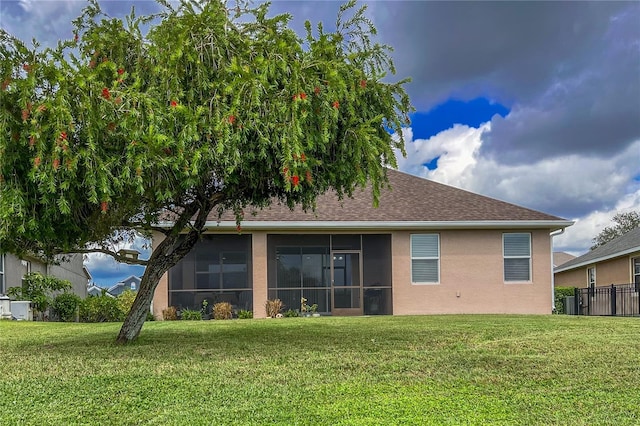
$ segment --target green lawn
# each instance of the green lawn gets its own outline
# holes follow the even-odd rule
[[[254,320],[146,323],[138,343],[122,347],[113,343],[120,324],[81,324],[0,322],[0,424],[62,425],[67,424],[158,424],[162,425],[259,424],[359,425],[476,424],[531,424],[611,425],[640,424],[640,318],[609,318],[554,316],[430,316],[421,317],[305,318]]]

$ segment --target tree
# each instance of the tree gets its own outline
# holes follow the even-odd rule
[[[96,0],[91,0],[75,24],[73,39],[60,41],[55,49],[31,48],[1,31],[0,96],[0,251],[36,253],[45,259],[72,252],[103,252],[125,262],[147,265],[138,293],[116,340],[125,343],[138,337],[159,278],[189,252],[200,237],[210,212],[233,211],[240,229],[244,207],[266,207],[274,200],[311,210],[318,195],[332,188],[341,198],[370,182],[375,203],[386,182],[386,166],[396,166],[394,148],[403,151],[402,129],[412,108],[403,87],[408,80],[390,83],[386,76],[395,72],[387,47],[371,41],[376,29],[352,2],[340,8],[335,32],[326,32],[319,23],[314,31],[307,21],[305,39],[288,29],[289,15],[267,17],[268,7],[239,3],[230,9],[225,1],[184,1],[174,9],[168,1],[159,1],[163,12],[152,16],[136,16],[133,10],[125,22],[104,16]],[[133,260],[119,254],[113,244],[155,231],[165,235],[148,260]]]
[[[594,243],[590,250],[593,250],[616,238],[625,234],[634,229],[640,227],[640,212],[631,211],[626,213],[617,213],[612,220],[615,224],[615,225],[605,227],[592,241]]]

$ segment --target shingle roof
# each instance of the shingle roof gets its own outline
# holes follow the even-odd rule
[[[636,251],[640,251],[640,228],[637,228],[593,250],[566,263],[555,269],[555,272],[560,272],[580,267],[585,265],[590,264],[620,256]]]
[[[554,267],[563,265],[565,263],[571,260],[576,258],[576,256],[570,254],[565,252],[553,252],[553,261]]]
[[[373,207],[370,189],[356,191],[352,198],[345,198],[341,202],[333,191],[320,196],[317,200],[317,207],[315,211],[305,212],[298,208],[291,211],[286,205],[275,204],[265,209],[246,214],[243,223],[248,224],[255,221],[282,222],[288,221],[341,222],[349,221],[394,222],[461,222],[490,221],[565,221],[561,218],[425,179],[394,170],[388,169],[388,177],[391,188],[382,191],[378,208]],[[217,222],[217,213],[213,212],[209,219]],[[221,220],[234,220],[230,215],[224,215]]]

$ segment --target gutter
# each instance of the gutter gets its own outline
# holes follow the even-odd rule
[[[254,221],[241,221],[242,231],[259,230],[281,231],[298,230],[366,230],[375,231],[383,229],[388,230],[435,229],[550,229],[554,231],[562,230],[567,227],[573,225],[574,221],[558,220],[532,220],[512,221],[506,220],[484,221]],[[236,231],[236,221],[206,221],[205,228],[209,229]],[[157,225],[163,228],[171,228],[173,221],[161,221]]]
[[[551,267],[552,265],[551,272],[551,291],[552,313],[556,310],[555,302],[555,270],[553,260],[553,252],[554,254],[553,245],[553,237],[561,235],[565,233],[565,228],[550,233],[551,245]]]

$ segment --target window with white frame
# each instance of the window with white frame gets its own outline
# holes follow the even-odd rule
[[[439,234],[411,234],[411,271],[412,283],[439,283],[439,259],[440,255],[439,242]]]
[[[640,257],[632,259],[632,266],[633,282],[635,285],[635,291],[638,292],[640,291]]]
[[[594,266],[587,268],[587,277],[588,291],[591,297],[595,297],[596,275],[596,268],[597,267]]]
[[[595,287],[596,283],[596,268],[597,267],[593,266],[587,269],[587,273],[588,287],[591,288]]]
[[[504,282],[531,282],[531,233],[503,233],[503,240],[504,274]]]

